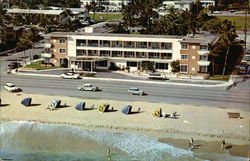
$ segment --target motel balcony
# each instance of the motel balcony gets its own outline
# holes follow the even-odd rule
[[[171,60],[173,58],[170,56],[161,56],[161,59]]]
[[[87,54],[85,53],[76,53],[76,56],[87,56]]]
[[[200,55],[208,55],[210,53],[209,50],[199,50],[198,53]]]
[[[210,65],[210,61],[202,60],[196,62],[199,64],[197,65],[202,66],[209,66]]]
[[[149,59],[159,59],[161,57],[159,56],[149,56]]]
[[[86,46],[86,44],[84,43],[78,43],[75,45],[80,46]]]
[[[96,53],[88,53],[88,56],[98,56],[98,54]]]
[[[122,57],[122,54],[114,54],[113,52],[112,57]]]

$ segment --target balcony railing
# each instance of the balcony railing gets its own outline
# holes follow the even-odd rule
[[[88,56],[98,56],[98,54],[96,53],[88,53]]]
[[[149,56],[150,59],[159,59],[161,57],[157,56]]]
[[[210,61],[200,60],[202,61],[197,61],[198,65],[202,66],[206,66],[210,65]]]
[[[142,55],[138,55],[135,57],[140,58],[146,58],[146,56]]]
[[[97,47],[99,45],[94,43],[92,44],[88,44],[88,46],[93,47]]]
[[[170,56],[162,56],[161,59],[166,59],[171,60],[173,58]]]
[[[208,55],[210,52],[207,50],[199,50],[198,53],[200,55]]]
[[[84,43],[78,43],[75,45],[80,46],[86,46],[86,44]]]
[[[110,44],[101,44],[100,47],[110,47]]]
[[[85,53],[77,53],[76,56],[87,56],[87,54]]]
[[[111,55],[107,54],[100,54],[101,57],[109,57]]]
[[[132,55],[126,55],[125,53],[124,57],[129,58],[134,58],[136,56]]]
[[[112,57],[122,57],[122,54],[112,54]]]

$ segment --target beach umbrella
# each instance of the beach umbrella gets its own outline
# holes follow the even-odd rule
[[[33,98],[28,97],[24,99],[21,101],[21,105],[22,104],[27,107],[28,106],[30,106],[32,99]]]
[[[79,103],[75,106],[75,110],[76,109],[81,111],[85,109],[85,102],[81,102]]]
[[[129,114],[131,112],[132,108],[132,106],[130,105],[125,106],[122,110],[122,113],[127,114]]]
[[[99,110],[103,112],[107,112],[110,105],[107,103],[105,104],[103,104],[98,107],[98,111]]]
[[[157,108],[155,112],[154,111],[153,116],[158,117],[162,117],[162,108]]]
[[[55,100],[51,102],[51,106],[55,108],[60,108],[61,100],[57,99],[59,100]]]

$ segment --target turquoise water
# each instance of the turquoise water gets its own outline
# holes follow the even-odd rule
[[[126,133],[122,133],[103,131],[92,131],[68,125],[56,125],[46,124],[24,121],[14,121],[1,124],[0,137],[0,158],[8,160],[25,161],[51,161],[49,160],[58,161],[106,161],[112,159],[112,161],[201,161],[205,160],[232,161],[247,161],[246,158],[237,157],[226,154],[222,155],[221,154],[201,153],[197,154],[183,149],[177,148],[167,144],[159,142],[155,139],[142,135]],[[110,147],[110,154],[107,154],[107,148]]]

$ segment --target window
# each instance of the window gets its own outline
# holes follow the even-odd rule
[[[172,59],[172,53],[162,53],[161,56],[162,59]]]
[[[110,41],[105,40],[101,40],[100,42],[100,46],[105,47],[110,47]]]
[[[100,52],[100,56],[105,57],[109,57],[110,55],[110,51],[105,51],[101,50]]]
[[[161,43],[161,49],[172,49],[172,43]]]
[[[168,63],[155,63],[155,69],[163,69],[168,70]]]
[[[181,56],[181,60],[188,60],[188,55],[184,54],[186,55],[182,54]]]
[[[66,49],[59,49],[59,53],[66,53]]]
[[[180,72],[188,72],[188,65],[180,65]]]
[[[207,61],[208,57],[205,55],[201,55],[200,58],[201,61]]]
[[[200,66],[200,72],[207,72],[207,66]]]
[[[76,56],[86,56],[86,50],[77,50],[76,52]]]
[[[107,67],[107,60],[103,60],[105,61],[100,61],[96,62],[96,66],[103,67]]]
[[[208,48],[208,46],[206,45],[200,45],[200,50],[207,50]]]
[[[127,61],[127,66],[130,67],[137,67],[137,62]]]
[[[98,40],[88,40],[88,46],[95,47],[99,46],[98,45]]]
[[[181,44],[181,49],[183,49],[187,50],[188,49],[188,45],[186,44]]]
[[[77,40],[76,42],[77,46],[86,46],[86,40]]]
[[[65,38],[61,38],[60,40],[59,38],[59,43],[61,44],[65,44],[66,43],[66,39]]]

